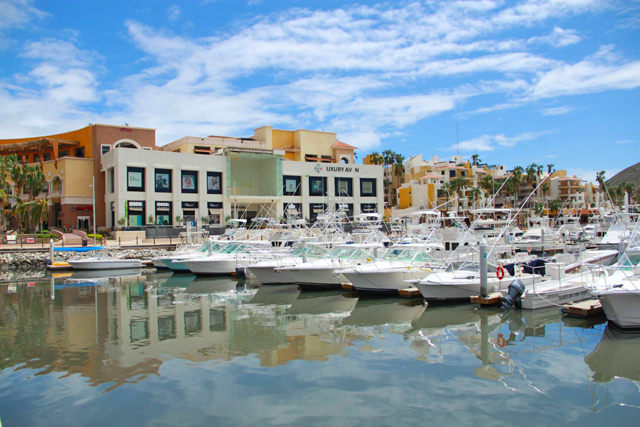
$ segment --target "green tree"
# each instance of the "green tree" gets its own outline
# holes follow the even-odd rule
[[[482,160],[480,158],[478,154],[474,154],[471,156],[472,160],[472,164],[477,167]]]
[[[457,193],[459,199],[462,195],[462,193],[467,187],[467,182],[465,178],[461,176],[458,176],[449,182],[451,186],[453,191]],[[457,200],[456,206],[459,207],[459,200]]]

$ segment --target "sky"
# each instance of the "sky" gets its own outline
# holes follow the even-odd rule
[[[640,0],[578,0],[353,2],[330,0],[194,0],[181,3],[174,1],[67,0],[60,2],[29,0],[0,0],[0,139],[54,134],[98,123],[156,128],[158,146],[185,136],[251,136],[255,128],[268,125],[281,129],[306,129],[336,132],[339,140],[355,146],[360,160],[369,152],[390,149],[407,157],[421,153],[424,158],[479,155],[483,162],[511,167],[536,162],[593,180],[597,171],[605,170],[607,178],[640,160]]]

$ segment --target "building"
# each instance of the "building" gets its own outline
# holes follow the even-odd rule
[[[468,161],[464,161],[462,156],[453,156],[451,160],[443,160],[436,156],[427,161],[423,160],[422,155],[417,155],[411,157],[404,162],[405,173],[404,182],[398,190],[398,209],[420,208],[431,209],[441,206],[443,210],[451,209],[451,206],[442,206],[449,200],[457,196],[452,194],[449,198],[444,191],[445,184],[449,184],[458,177],[464,178],[467,186],[460,192],[460,196],[452,205],[465,209],[471,209],[485,198],[484,194],[480,193],[477,200],[473,197],[472,188],[477,187],[484,176],[490,175],[495,179],[505,177],[507,172],[505,166],[473,165]]]
[[[46,198],[50,203],[48,227],[69,226],[90,229],[93,210],[93,178],[95,177],[96,211],[96,224],[101,225],[106,224],[106,211],[104,203],[99,203],[105,192],[105,178],[101,171],[101,155],[114,148],[126,147],[144,150],[158,149],[155,145],[155,129],[94,124],[81,129],[54,135],[0,140],[0,155],[16,154],[25,163],[41,164],[47,183],[45,189],[38,198]],[[12,196],[26,198],[26,194],[16,194],[12,191]]]
[[[362,212],[383,211],[383,179],[381,166],[354,165],[354,147],[339,141],[335,133],[304,130],[288,131],[265,126],[255,130],[253,136],[246,138],[216,136],[200,137],[187,136],[161,147],[156,146],[154,129],[93,124],[75,131],[42,137],[0,140],[0,154],[18,154],[24,163],[41,163],[47,182],[46,190],[38,197],[47,199],[51,205],[48,226],[91,228],[94,189],[96,200],[96,224],[99,229],[115,229],[121,222],[130,227],[150,225],[177,225],[176,217],[193,222],[204,218],[214,224],[223,225],[228,217],[282,216],[285,205],[294,204],[304,218],[312,220],[324,209],[334,210],[337,203],[345,203],[351,216]]]

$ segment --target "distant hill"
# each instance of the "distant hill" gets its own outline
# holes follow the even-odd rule
[[[623,170],[606,181],[607,186],[613,187],[625,182],[635,183],[636,188],[640,188],[640,162]]]

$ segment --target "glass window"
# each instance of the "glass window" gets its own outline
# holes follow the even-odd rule
[[[102,155],[107,153],[108,152],[109,152],[111,147],[108,145],[102,145],[101,148],[101,153]]]
[[[80,148],[76,148],[74,153],[74,157],[81,158],[85,158],[85,147],[78,147]]]
[[[456,177],[456,171],[454,170],[450,170],[449,173],[449,177],[452,178]]]
[[[207,194],[222,194],[222,172],[207,172]]]
[[[161,193],[172,193],[172,171],[169,169],[155,169],[155,191]]]
[[[43,156],[43,161],[47,161],[51,160],[51,153],[44,153]]]
[[[182,193],[198,193],[197,183],[197,179],[198,171],[181,171],[181,187]]]
[[[377,204],[375,203],[363,203],[359,206],[361,206],[361,213],[373,213],[377,212]]]
[[[70,153],[69,150],[63,150],[65,151],[60,151],[58,157],[59,158],[68,157]]]
[[[109,171],[109,179],[110,193],[114,193],[115,187],[115,179],[114,168],[110,168]]]
[[[352,184],[353,182],[353,178],[349,178],[337,177],[335,180],[335,196],[338,197],[342,196],[353,197],[353,188]]]
[[[168,201],[169,202],[156,202],[156,214],[155,219],[157,225],[172,225],[172,202]]]
[[[310,196],[327,196],[327,192],[326,177],[309,177],[309,192]]]
[[[145,169],[137,167],[127,167],[127,191],[145,191],[145,181],[144,177],[145,173]]]
[[[33,158],[33,162],[35,163],[40,162],[40,158],[39,154],[34,154]]]
[[[376,197],[376,178],[360,178],[360,195],[363,197]]]
[[[301,196],[301,176],[291,176],[283,175],[283,195],[290,196]]]
[[[313,203],[309,204],[309,218],[312,222],[316,220],[318,215],[323,213],[327,208],[327,205],[323,203]]]
[[[354,214],[353,209],[353,204],[351,203],[336,203],[335,206],[336,212],[340,209],[345,212],[346,216],[350,218],[352,218]]]

